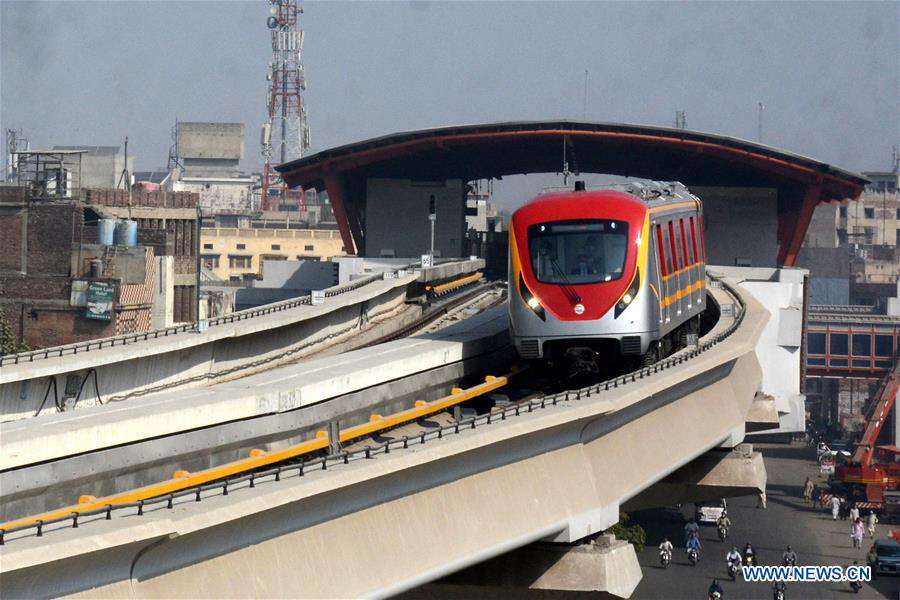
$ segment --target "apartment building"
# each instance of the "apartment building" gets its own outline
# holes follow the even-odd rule
[[[329,261],[332,257],[344,255],[340,234],[337,230],[325,229],[273,229],[251,228],[216,228],[201,229],[201,259],[204,266],[220,279],[232,282],[262,278],[263,261],[290,260],[310,260]]]

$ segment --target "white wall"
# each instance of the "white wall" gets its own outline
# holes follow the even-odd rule
[[[756,351],[762,370],[761,392],[774,397],[780,420],[780,428],[757,433],[775,433],[800,432],[805,430],[805,398],[800,389],[801,359],[800,355],[803,289],[803,277],[809,274],[807,269],[764,269],[708,266],[711,273],[724,275],[729,282],[738,283],[768,310],[771,316],[759,338]]]

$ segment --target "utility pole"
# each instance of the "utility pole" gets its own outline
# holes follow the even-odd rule
[[[762,143],[763,127],[763,117],[764,105],[760,100],[758,103],[758,116],[757,139],[758,143]]]
[[[585,68],[584,75],[584,87],[583,110],[583,120],[587,120],[586,118],[587,114],[588,92],[589,71]]]
[[[429,210],[430,232],[430,253],[432,264],[434,264],[434,242],[435,236],[436,214],[436,197],[432,194],[429,200]]]

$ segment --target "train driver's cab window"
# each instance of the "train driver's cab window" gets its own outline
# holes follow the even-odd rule
[[[570,284],[600,283],[616,280],[622,277],[627,256],[628,223],[624,221],[612,220],[585,220],[581,221],[563,221],[529,226],[529,249],[532,268],[538,280],[545,283]]]

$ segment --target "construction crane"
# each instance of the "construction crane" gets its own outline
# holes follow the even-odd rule
[[[885,493],[900,490],[900,463],[896,462],[895,457],[900,454],[900,449],[895,445],[876,445],[879,435],[894,406],[900,382],[900,362],[882,381],[866,419],[866,427],[848,463],[835,467],[835,477],[855,498],[879,505],[884,501]],[[883,457],[891,460],[875,460]]]
[[[272,156],[277,156],[280,163],[300,158],[310,145],[310,136],[305,103],[301,94],[306,90],[306,81],[302,59],[304,33],[300,26],[300,16],[304,12],[296,0],[267,0],[271,10],[266,24],[271,33],[271,44],[272,52],[267,75],[267,120],[262,126],[261,143],[264,160],[261,200],[261,208],[268,211],[271,207],[273,191],[281,198],[287,197],[287,187],[272,167]],[[298,195],[299,209],[305,210],[305,194],[301,191]]]

